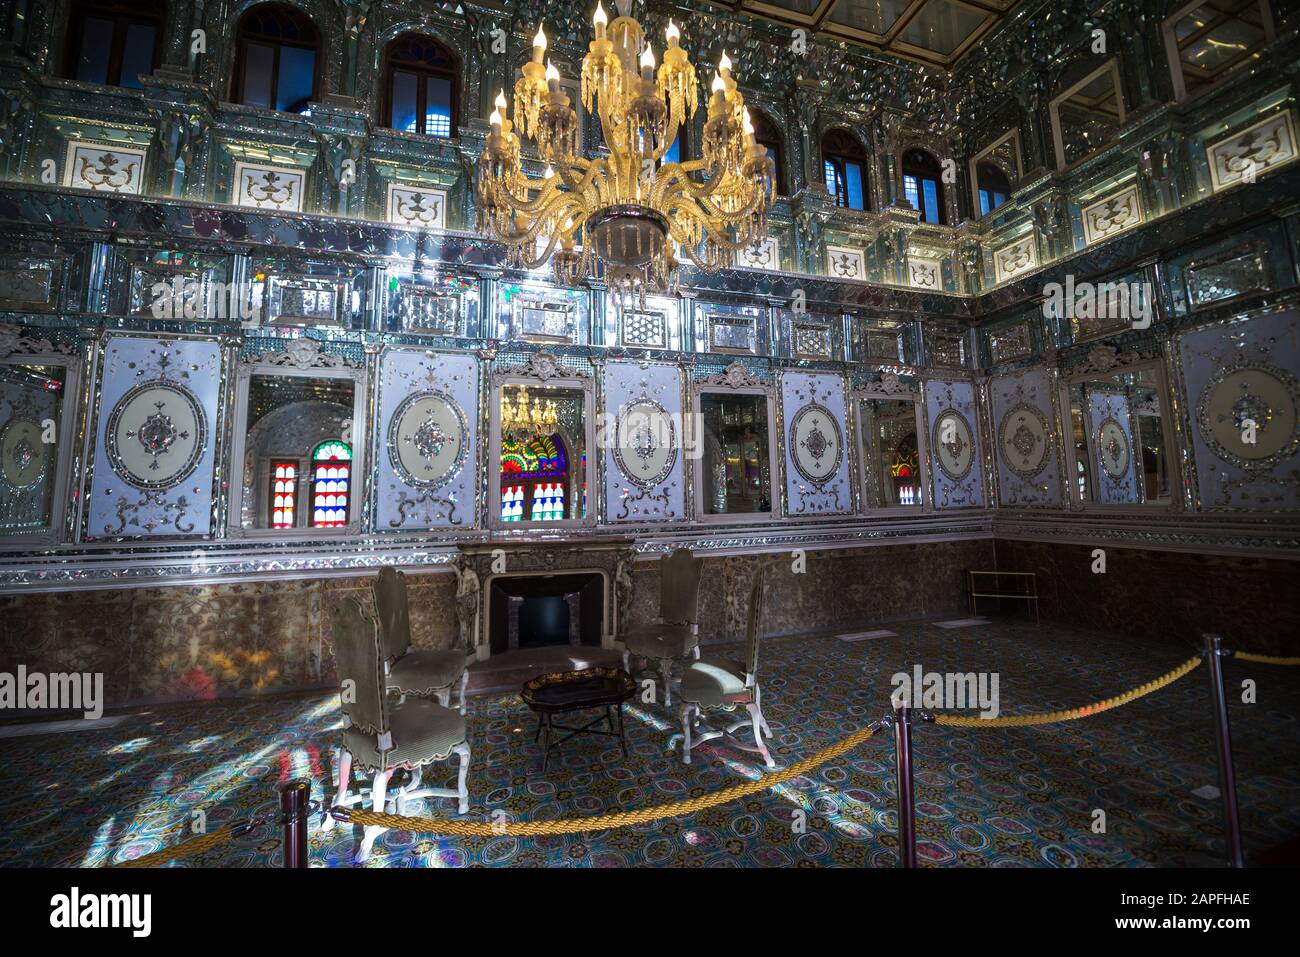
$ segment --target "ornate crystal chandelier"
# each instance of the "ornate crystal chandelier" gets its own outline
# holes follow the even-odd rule
[[[669,20],[662,64],[655,70],[655,54],[637,20],[627,15],[626,0],[619,0],[620,16],[610,25],[599,2],[594,16],[595,34],[582,65],[581,96],[585,107],[598,113],[607,154],[591,160],[577,154],[577,116],[561,86],[559,70],[544,61],[547,41],[541,27],[514,90],[512,123],[503,90],[497,97],[479,167],[477,191],[479,229],[508,246],[510,265],[534,270],[551,258],[556,280],[571,286],[593,271],[593,259],[602,263],[604,279],[616,296],[675,288],[678,280],[674,244],[702,270],[711,271],[730,263],[734,252],[764,238],[774,189],[775,164],[757,141],[725,51],[712,82],[700,158],[665,164],[662,159],[699,103],[695,69],[679,44],[680,30]],[[534,141],[546,169],[540,177],[528,176],[521,167],[521,135]]]
[[[558,425],[558,415],[555,400],[548,400],[543,404],[539,398],[534,397],[530,407],[527,387],[521,386],[517,390],[515,403],[511,403],[507,390],[503,390],[500,410],[501,438],[523,445],[535,437],[549,435],[555,432]]]

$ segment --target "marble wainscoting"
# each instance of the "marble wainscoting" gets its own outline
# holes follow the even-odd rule
[[[703,643],[735,641],[744,638],[749,590],[759,566],[765,567],[767,590],[761,631],[765,637],[854,630],[882,622],[967,614],[966,570],[992,567],[993,547],[991,540],[922,543],[806,552],[806,572],[794,574],[791,553],[751,555],[705,559],[699,596]],[[630,621],[647,621],[657,615],[659,583],[657,561],[638,562],[633,569],[634,594]]]
[[[369,578],[331,578],[313,581],[285,581],[28,594],[0,596],[0,670],[13,670],[21,663],[31,672],[103,672],[107,706],[242,696],[332,686],[336,680],[328,636],[334,608],[346,597],[357,597],[370,608]],[[408,573],[413,639],[417,647],[449,647],[456,632],[455,575],[450,572]]]
[[[1203,632],[1221,633],[1230,647],[1267,654],[1300,655],[1300,561],[1105,547],[1106,574],[1091,573],[1093,546],[998,539],[996,545],[998,569],[1037,572],[1042,617],[1070,621],[1083,627],[1160,641],[1199,644]]]

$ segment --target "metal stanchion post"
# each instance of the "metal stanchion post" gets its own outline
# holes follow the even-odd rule
[[[281,818],[283,833],[283,868],[307,868],[307,826],[309,806],[310,786],[308,782],[299,780],[283,785],[280,790]]]
[[[1205,634],[1206,648],[1206,662],[1208,666],[1215,714],[1220,777],[1220,785],[1223,807],[1225,833],[1231,866],[1238,868],[1245,867],[1241,840],[1239,814],[1232,754],[1226,691],[1222,666],[1222,659],[1225,654],[1220,635]]]
[[[914,800],[912,769],[911,736],[912,710],[904,704],[895,707],[894,733],[895,737],[899,858],[902,868],[912,868],[916,866]]]

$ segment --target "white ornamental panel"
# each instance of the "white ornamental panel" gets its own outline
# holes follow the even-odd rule
[[[673,363],[619,361],[604,363],[604,414],[598,436],[604,445],[606,510],[610,522],[677,520],[684,518],[684,465],[682,405],[682,369]]]
[[[978,434],[978,417],[974,387],[971,382],[934,380],[925,383],[925,391],[934,505],[939,508],[981,506],[985,503]]]
[[[787,514],[791,516],[844,513],[853,510],[847,444],[845,385],[843,378],[831,373],[786,372],[781,377],[782,414],[787,506]]]
[[[86,538],[172,536],[207,536],[211,528],[217,411],[222,369],[221,347],[216,342],[147,339],[123,336],[110,338],[105,344],[91,488],[87,500]]]
[[[375,465],[376,531],[446,527],[474,527],[477,521],[478,438],[477,434],[480,364],[476,355],[394,348],[384,351],[380,364]]]
[[[994,436],[999,478],[999,501],[1008,506],[1058,504],[1062,499],[1054,430],[1050,387],[1042,370],[1032,369],[1017,375],[995,377],[991,382],[992,411],[996,432]]]

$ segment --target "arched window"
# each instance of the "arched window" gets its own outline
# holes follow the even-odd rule
[[[426,135],[448,137],[456,135],[457,123],[456,106],[459,72],[457,59],[436,40],[418,34],[408,33],[396,37],[385,50],[385,68],[387,99],[387,123],[392,129]]]
[[[755,141],[765,147],[775,166],[775,175],[774,180],[776,193],[786,195],[782,143],[782,138],[772,121],[761,111],[750,108],[750,120],[754,130]]]
[[[86,82],[140,89],[142,75],[151,74],[161,61],[161,44],[164,10],[162,2],[130,2],[126,0],[88,0],[74,4],[69,19],[64,75],[68,78]]]
[[[925,223],[940,224],[945,222],[944,201],[940,164],[933,155],[923,150],[913,149],[904,154],[902,166],[904,194],[906,199],[920,214],[920,220]]]
[[[346,526],[348,522],[351,449],[349,445],[339,440],[329,440],[319,444],[312,454],[312,527],[321,528]],[[294,508],[290,501],[289,509]]]
[[[983,161],[976,164],[977,184],[981,217],[1009,202],[1011,191],[1008,178],[1001,168],[991,162]]]
[[[280,112],[301,113],[306,111],[310,102],[317,97],[319,36],[315,27],[306,15],[292,7],[280,4],[265,4],[251,8],[241,18],[236,31],[237,41],[234,80],[233,100],[238,103],[269,108]]]
[[[866,160],[864,152],[856,139],[843,130],[835,129],[827,132],[822,139],[823,176],[827,190],[834,196],[837,206],[859,210],[867,209],[868,188],[866,176]]]

